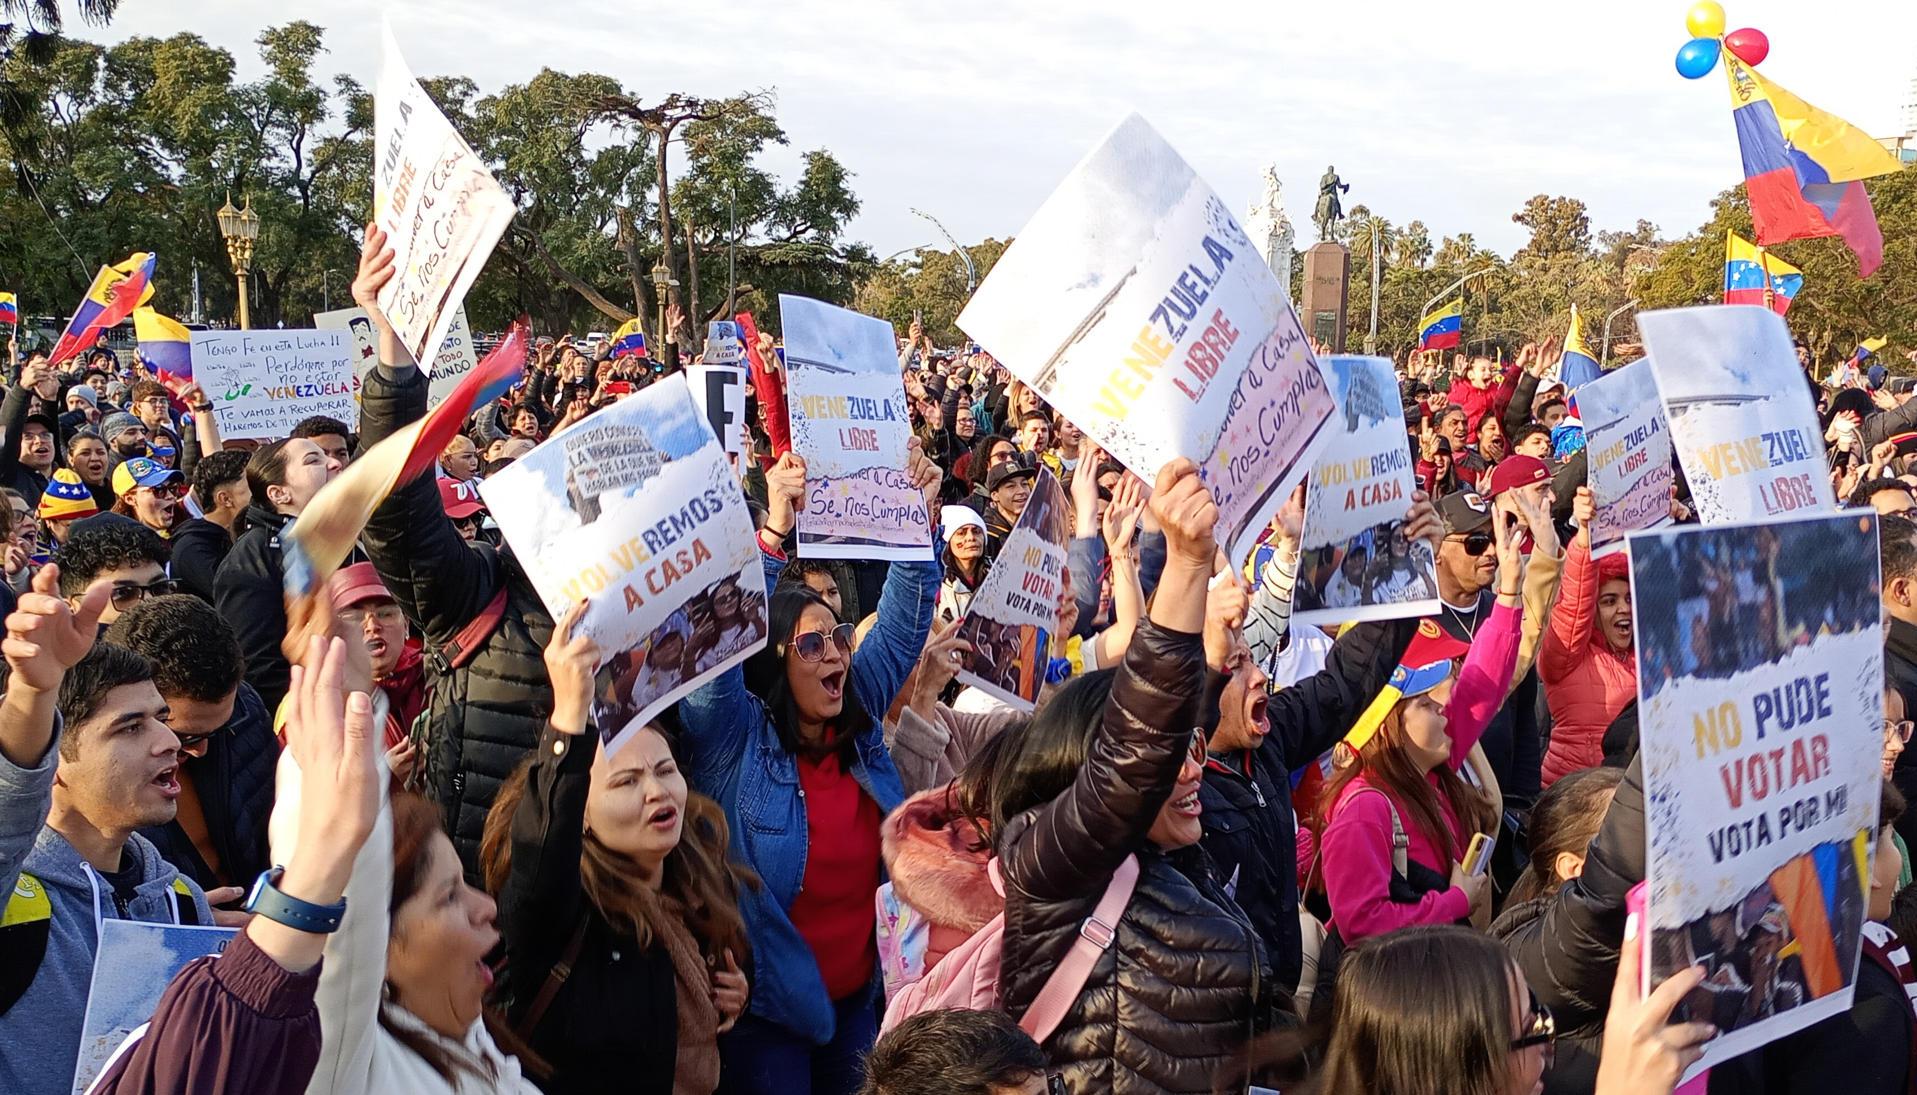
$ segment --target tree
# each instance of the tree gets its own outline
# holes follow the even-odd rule
[[[1432,258],[1433,250],[1428,229],[1422,220],[1413,220],[1400,231],[1391,254],[1392,265],[1422,267]]]
[[[1530,241],[1514,255],[1514,261],[1520,262],[1527,258],[1547,258],[1563,255],[1583,255],[1591,248],[1590,225],[1585,204],[1576,198],[1552,197],[1540,194],[1528,200],[1522,210],[1512,216],[1512,221],[1529,229],[1531,233]]]

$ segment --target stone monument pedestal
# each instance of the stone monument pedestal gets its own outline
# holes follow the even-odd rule
[[[1341,244],[1331,241],[1321,241],[1305,251],[1300,319],[1307,335],[1330,347],[1332,353],[1344,353],[1346,346],[1348,289],[1350,269],[1348,250]]]

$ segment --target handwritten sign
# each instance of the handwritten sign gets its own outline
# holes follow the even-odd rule
[[[1129,116],[1073,170],[1021,231],[961,314],[957,323],[1017,376],[1148,483],[1168,460],[1184,455],[1198,465],[1220,508],[1218,536],[1236,562],[1248,557],[1262,528],[1311,466],[1336,404],[1281,286],[1225,203],[1146,121]]]
[[[356,306],[350,308],[314,313],[314,324],[317,329],[328,331],[346,331],[350,335],[354,350],[354,375],[363,383],[365,377],[378,363],[378,337],[366,309]]]
[[[807,500],[800,518],[798,555],[805,557],[927,561],[933,557],[929,517],[924,498],[905,473],[910,421],[889,323],[807,298],[780,295],[792,446],[807,461]]]
[[[710,423],[735,468],[745,455],[745,406],[746,372],[742,365],[699,364],[688,367],[686,372],[693,399]]]
[[[1821,430],[1806,378],[1796,362],[1790,335],[1781,317],[1761,306],[1717,305],[1642,313],[1638,316],[1675,448],[1702,521],[1720,523],[1835,510],[1836,505],[1826,467]]]
[[[1406,536],[1404,527],[1416,481],[1396,375],[1389,359],[1334,355],[1323,361],[1341,409],[1309,475],[1302,535],[1299,588],[1293,620],[1301,625],[1426,616],[1439,612],[1434,556],[1428,542]]]
[[[958,637],[970,644],[970,652],[963,655],[958,680],[1021,710],[1033,711],[1046,676],[1063,587],[1069,532],[1068,512],[1061,485],[1048,469],[1041,468],[1026,504],[958,626]]]
[[[1673,482],[1671,437],[1665,421],[1651,364],[1640,359],[1578,388],[1577,398],[1587,440],[1588,476],[1594,503],[1591,537],[1593,557],[1601,557],[1623,549],[1628,533],[1670,525],[1670,493]]]
[[[462,303],[454,312],[452,322],[447,326],[445,336],[431,362],[428,402],[429,408],[436,407],[446,399],[461,380],[476,367],[478,360]]]
[[[609,755],[658,712],[764,645],[767,632],[766,597],[762,565],[747,504],[722,450],[695,405],[682,375],[670,375],[547,441],[482,484],[481,492],[547,608],[556,616],[582,597],[590,602],[580,627],[607,653],[595,686],[594,716]]]
[[[389,25],[383,27],[383,57],[374,101],[374,219],[395,252],[395,275],[379,293],[378,303],[416,362],[431,362],[431,350],[443,344],[457,309],[514,214],[514,205],[477,155],[435,105],[405,63]]]
[[[311,415],[327,415],[354,427],[358,421],[357,380],[353,371],[355,349],[349,332],[306,329],[191,332],[195,376],[213,402],[222,434],[229,437],[273,439],[288,436],[297,423]]]
[[[1698,1069],[1715,1065],[1850,1007],[1869,885],[1881,786],[1883,665],[1876,516],[1868,510],[1772,522],[1682,527],[1630,535],[1646,824],[1650,981],[1654,985],[1695,963],[1705,965],[1709,978],[1686,997],[1674,1019],[1713,1022],[1723,1034],[1707,1044]]]

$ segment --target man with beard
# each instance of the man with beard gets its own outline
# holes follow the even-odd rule
[[[146,454],[148,435],[146,424],[132,413],[121,411],[106,416],[102,424],[101,433],[107,444],[111,460],[115,463]]]

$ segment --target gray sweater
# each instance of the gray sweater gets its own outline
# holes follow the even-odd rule
[[[26,916],[46,922],[45,932],[30,924],[11,924],[0,932],[43,935],[45,952],[26,994],[0,1017],[0,1072],[8,1095],[66,1095],[71,1089],[92,975],[99,921],[117,915],[110,884],[79,856],[65,838],[44,824],[50,809],[59,727],[40,763],[23,769],[0,754],[0,894],[9,895],[7,922]],[[126,843],[123,862],[140,865],[139,881],[127,919],[163,923],[180,922],[176,890],[191,902],[199,924],[213,923],[203,892],[162,858],[149,842],[135,834]],[[0,965],[31,961],[20,945],[0,945]],[[23,870],[39,882],[38,887],[19,884]]]

